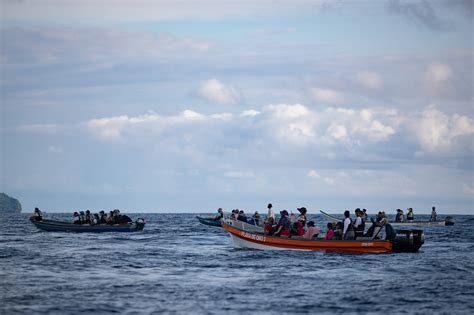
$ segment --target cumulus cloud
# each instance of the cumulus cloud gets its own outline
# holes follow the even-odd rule
[[[202,83],[202,84],[198,92],[198,94],[206,100],[220,104],[234,104],[238,102],[240,98],[239,93],[231,86],[227,86],[222,83],[216,79],[211,79]]]
[[[317,171],[313,169],[313,170],[308,171],[307,176],[311,178],[318,178],[322,177],[320,175]]]
[[[450,155],[454,155],[462,151],[474,151],[472,139],[474,132],[474,120],[466,116],[457,114],[449,115],[440,111],[434,106],[430,106],[424,110],[420,119],[415,119],[412,123],[412,127],[415,131],[421,147],[423,151],[418,153],[419,157],[423,152],[433,154]]]
[[[311,91],[312,96],[315,101],[318,102],[326,104],[339,104],[344,102],[345,101],[344,97],[342,93],[331,89],[316,88],[312,88]]]

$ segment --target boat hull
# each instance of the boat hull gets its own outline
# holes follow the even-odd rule
[[[414,221],[410,222],[389,222],[392,226],[397,227],[419,226],[439,226],[454,225],[454,221]],[[340,221],[344,220],[342,219],[326,213],[325,212],[320,210],[322,216],[327,220],[333,222]]]
[[[316,251],[320,250],[324,251],[337,252],[364,253],[371,253],[376,254],[392,252],[392,242],[381,240],[359,241],[343,241],[333,240],[329,241],[323,240],[309,240],[269,236],[257,233],[254,233],[242,230],[230,225],[223,221],[222,226],[230,234],[235,246],[241,248],[246,248],[264,250],[293,250]]]
[[[200,223],[206,225],[210,226],[221,227],[221,222],[219,221],[209,219],[198,216],[196,218],[198,219]]]
[[[143,230],[145,223],[132,223],[112,225],[79,225],[61,221],[51,220],[44,219],[40,221],[37,221],[31,218],[30,221],[39,229],[44,231],[53,232],[71,232],[92,233],[115,232],[135,232]]]

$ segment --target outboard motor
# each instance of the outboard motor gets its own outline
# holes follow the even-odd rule
[[[455,221],[453,217],[451,216],[447,216],[445,219],[445,225],[454,225]]]
[[[392,240],[393,248],[393,252],[417,252],[424,243],[424,234],[423,230],[396,230],[396,235],[394,240]]]

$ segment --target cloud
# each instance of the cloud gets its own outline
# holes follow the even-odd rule
[[[431,3],[425,0],[418,1],[400,0],[390,0],[389,4],[389,8],[392,12],[406,16],[409,19],[416,24],[421,25],[429,29],[437,31],[449,31],[454,29],[454,24],[449,20],[442,18],[434,7]]]
[[[448,65],[443,63],[433,63],[428,66],[428,67],[425,73],[425,78],[429,81],[435,83],[440,83],[445,82],[451,80],[453,76],[453,72],[452,68]]]
[[[318,102],[326,104],[339,104],[344,102],[345,100],[341,92],[329,89],[316,88],[312,88],[314,89],[311,89],[312,96],[315,101]]]
[[[472,139],[474,132],[474,120],[466,116],[456,114],[448,115],[438,110],[433,104],[424,110],[420,119],[416,119],[412,121],[412,128],[415,130],[420,146],[424,153],[429,153],[439,155],[446,155],[450,156],[459,154],[461,152],[468,152],[472,153],[474,150]],[[418,156],[423,155],[419,151]]]
[[[251,110],[246,110],[242,112],[240,116],[243,117],[254,117],[260,114],[260,112],[256,110],[250,109]]]
[[[162,116],[156,113],[152,112],[142,115],[134,117],[130,117],[127,115],[116,116],[89,120],[85,125],[87,130],[94,136],[103,140],[121,140],[127,135],[137,138],[148,135],[157,135],[167,128],[181,125],[210,122],[214,121],[221,122],[228,122],[234,117],[229,113],[221,113],[209,115],[205,115],[191,110],[185,110],[178,115],[172,116]]]
[[[220,104],[229,104],[231,105],[236,103],[239,101],[240,97],[239,93],[231,86],[227,86],[222,83],[216,79],[211,79],[204,82],[199,89],[198,94],[206,100]]]
[[[356,81],[364,87],[371,90],[378,90],[382,88],[383,86],[383,81],[380,76],[376,73],[372,71],[361,71],[363,72],[359,72],[356,76]]]
[[[309,172],[308,170],[307,176],[311,178],[319,178],[321,177],[319,173],[315,170],[310,170]]]

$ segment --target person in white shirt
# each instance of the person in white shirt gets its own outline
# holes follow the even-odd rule
[[[350,213],[347,209],[344,213],[345,219],[344,218],[343,236],[343,240],[353,240],[355,235],[354,232],[354,228],[352,222],[352,221],[350,218]]]
[[[276,218],[273,210],[272,209],[272,205],[270,202],[267,207],[268,209],[267,215],[267,219],[269,218],[273,218],[273,221],[276,221]]]

